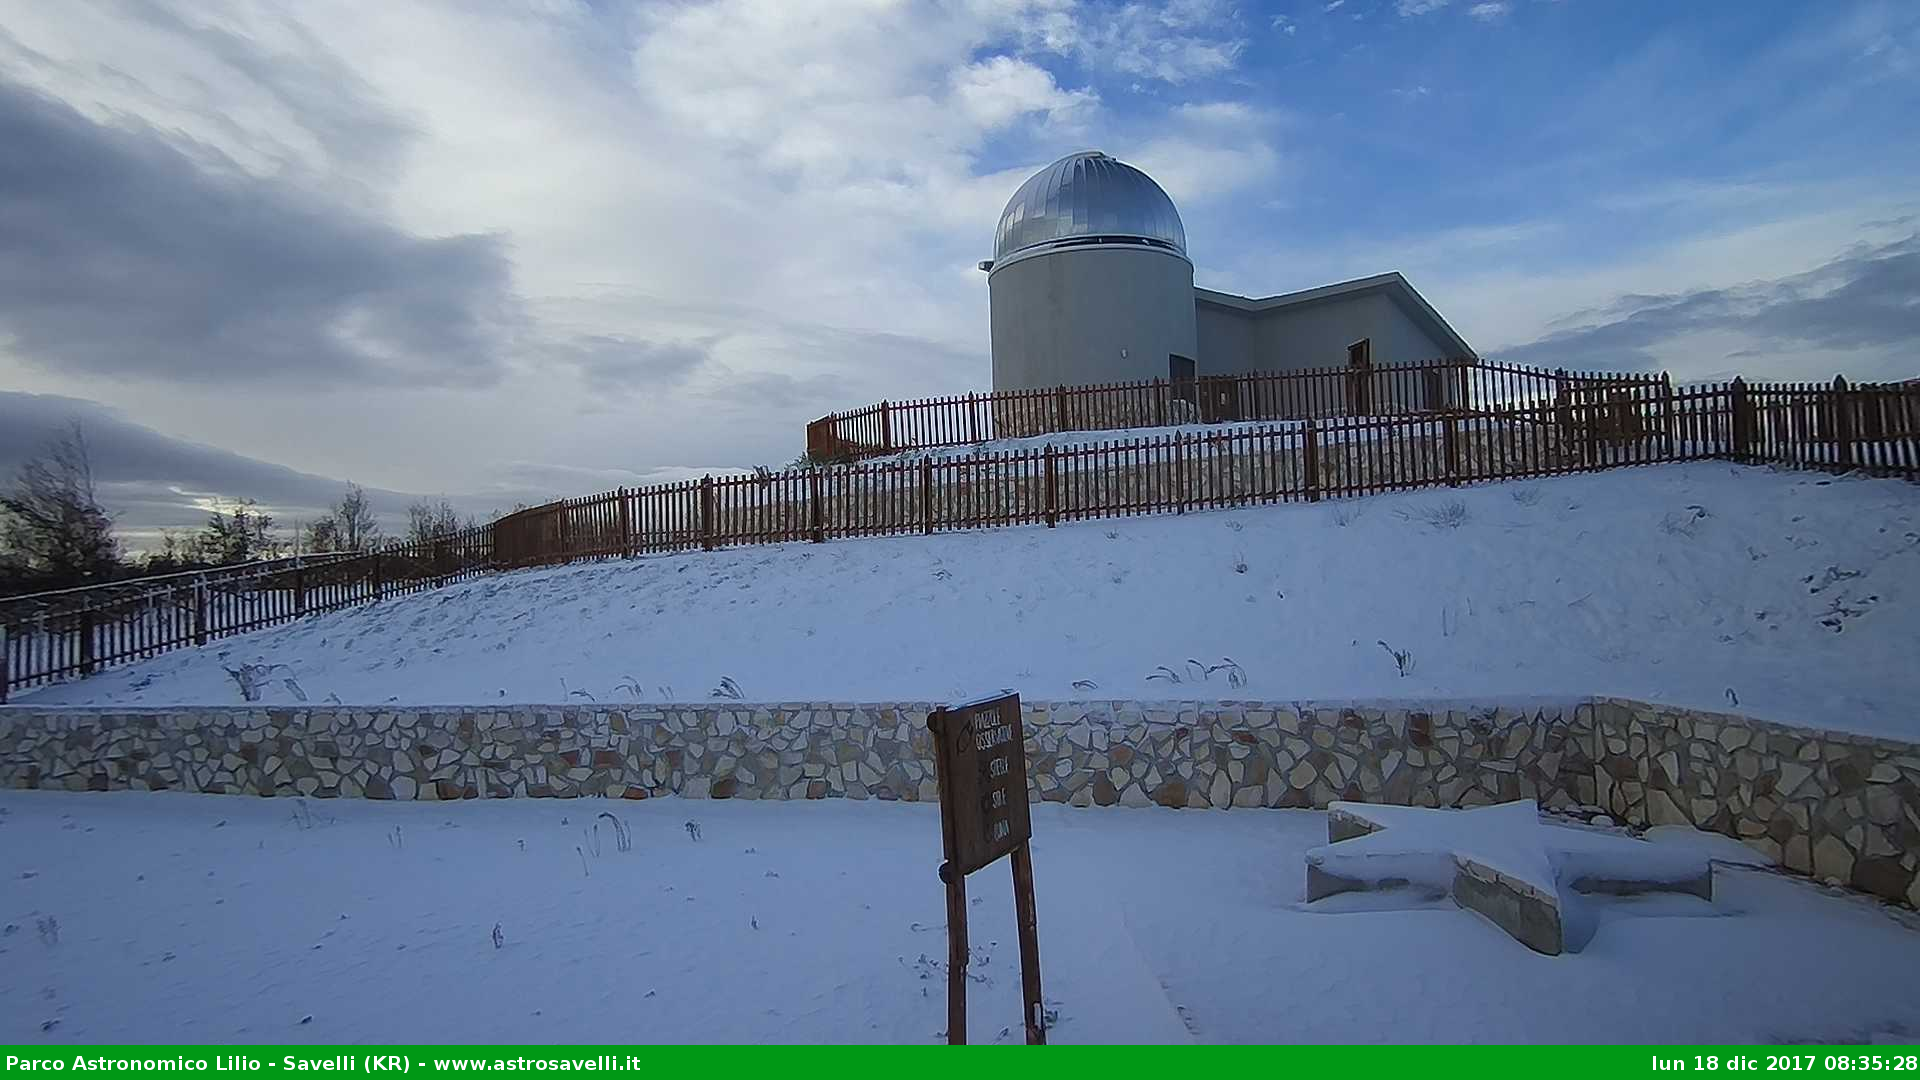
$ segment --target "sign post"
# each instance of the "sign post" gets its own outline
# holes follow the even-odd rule
[[[1029,841],[1031,833],[1023,725],[1018,694],[1010,693],[934,710],[927,723],[935,738],[936,768],[940,799],[944,858],[938,874],[946,886],[949,947],[948,1044],[965,1044],[966,969],[969,961],[965,876],[1010,855],[1019,941],[1027,1044],[1045,1044],[1045,1019],[1040,986],[1035,903]]]

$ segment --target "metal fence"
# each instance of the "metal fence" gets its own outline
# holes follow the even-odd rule
[[[493,569],[491,529],[481,527],[433,541],[395,544],[376,551],[306,555],[0,599],[0,703],[9,690],[89,675],[105,667],[146,659],[164,652],[348,606],[416,592],[478,575]]]
[[[1920,383],[1885,386],[1720,384],[1675,388],[1646,378],[1635,384],[1563,382],[1557,396],[1535,399],[1522,370],[1508,391],[1468,390],[1483,407],[1255,423],[1001,452],[961,451],[897,460],[709,478],[564,500],[521,511],[455,537],[348,556],[332,556],[133,581],[0,601],[5,688],[38,685],[310,614],[427,589],[494,570],[744,545],[935,532],[1333,498],[1488,481],[1589,472],[1630,465],[1715,458],[1920,478]]]
[[[1666,375],[1558,371],[1471,358],[1359,367],[1329,367],[1287,371],[996,392],[880,403],[823,417],[807,425],[808,454],[816,461],[848,460],[1059,432],[1108,430],[1233,422],[1481,410],[1669,388]]]

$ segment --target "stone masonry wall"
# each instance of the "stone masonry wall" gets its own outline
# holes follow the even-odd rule
[[[1336,799],[1432,806],[1470,806],[1528,797],[1554,809],[1602,808],[1630,825],[1689,824],[1737,837],[1795,870],[1920,907],[1920,745],[1777,725],[1738,717],[1603,698],[1518,706],[1316,704],[1287,702],[1146,703],[1125,701],[1025,703],[1031,796],[1080,806],[1321,807]],[[289,796],[430,799],[521,797],[870,798],[936,800],[926,703],[714,703],[649,707],[187,707],[175,709],[0,708],[0,786],[78,790],[144,789]]]

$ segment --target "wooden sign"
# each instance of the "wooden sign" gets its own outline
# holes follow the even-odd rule
[[[1005,695],[937,710],[928,721],[938,741],[936,759],[948,861],[962,875],[973,873],[1010,853],[1030,839],[1030,826],[1022,720],[1018,695]]]
[[[934,710],[927,721],[934,736],[945,861],[938,872],[947,889],[949,1002],[948,1040],[951,1045],[964,1045],[966,968],[969,962],[965,876],[1010,855],[1019,938],[1027,1043],[1045,1044],[1045,1017],[1041,998],[1032,868],[1028,843],[1031,833],[1023,725],[1018,694],[1008,694]]]

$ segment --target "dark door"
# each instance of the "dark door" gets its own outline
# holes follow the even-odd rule
[[[1172,423],[1186,423],[1198,419],[1197,412],[1199,403],[1195,361],[1191,358],[1170,354],[1169,363],[1169,378],[1172,400],[1186,402],[1190,408],[1178,411],[1189,415],[1169,415]]]
[[[1373,387],[1370,339],[1363,339],[1348,346],[1348,401],[1350,415],[1371,415],[1373,410]]]

